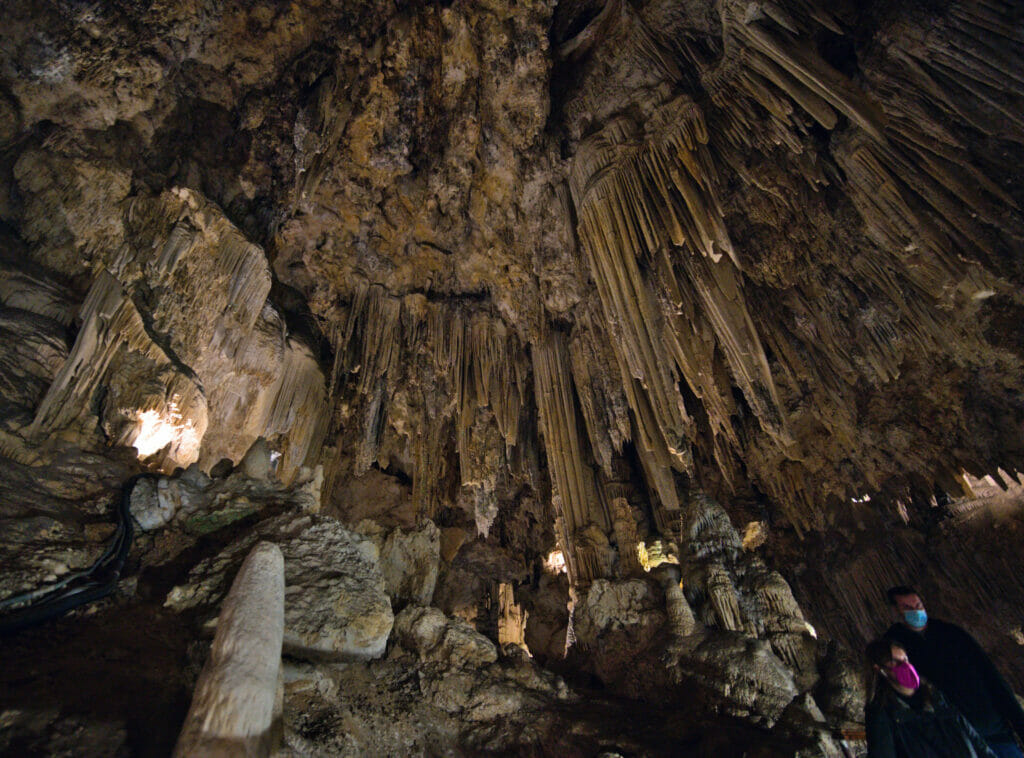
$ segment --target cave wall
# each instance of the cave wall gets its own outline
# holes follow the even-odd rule
[[[3,400],[4,516],[41,545],[52,541],[78,565],[100,549],[83,523],[101,516],[89,493],[53,486],[61,501],[21,494],[24,481],[65,470],[69,454],[118,458],[155,417],[173,440],[145,454],[161,469],[239,459],[259,436],[269,440],[285,481],[322,466],[326,511],[343,518],[389,513],[399,524],[434,519],[460,555],[440,592],[450,613],[497,607],[500,582],[533,586],[539,560],[562,550],[573,586],[631,575],[638,546],[680,541],[686,500],[697,488],[714,494],[734,516],[768,524],[767,554],[793,584],[808,616],[851,646],[883,625],[877,593],[886,582],[917,579],[934,594],[974,598],[937,606],[973,625],[1005,664],[1013,661],[1024,591],[1013,569],[1022,534],[1012,513],[996,543],[985,539],[986,523],[958,517],[945,500],[970,494],[964,478],[1020,469],[1024,453],[1023,188],[1017,170],[1024,153],[1021,10],[1012,2],[831,3],[645,2],[596,3],[120,3],[103,7],[53,1],[10,8],[0,42],[0,185]],[[25,586],[51,571],[40,558],[16,575]],[[37,516],[74,532],[46,531]]]

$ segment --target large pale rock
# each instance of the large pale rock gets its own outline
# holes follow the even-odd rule
[[[409,606],[400,613],[395,621],[395,634],[402,644],[419,653],[421,660],[442,662],[449,666],[470,668],[491,663],[497,659],[497,648],[488,638],[478,632],[463,620],[448,617],[439,609],[428,607]]]
[[[317,656],[367,659],[383,655],[394,619],[373,545],[333,521],[323,520],[281,546],[288,561],[286,616],[286,644],[291,650]]]
[[[413,530],[393,529],[388,535],[381,550],[380,563],[389,596],[396,602],[411,602],[421,605],[428,605],[433,595],[438,576],[440,552],[440,533],[433,521],[427,521]]]
[[[378,551],[372,540],[347,530],[337,521],[324,517],[288,514],[256,525],[254,532],[228,547],[218,555],[203,561],[190,573],[188,582],[171,590],[165,605],[179,611],[193,608],[212,609],[226,589],[226,577],[248,547],[258,539],[272,540],[280,546],[286,562],[285,649],[291,654],[312,659],[361,660],[378,657],[384,653],[394,619],[378,562]]]
[[[594,582],[574,606],[573,626],[577,641],[584,646],[596,644],[603,635],[616,632],[648,630],[664,623],[665,615],[660,609],[659,599],[650,584],[640,578],[617,582],[601,579]]]

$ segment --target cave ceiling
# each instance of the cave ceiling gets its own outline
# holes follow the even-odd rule
[[[33,348],[8,349],[8,365],[36,356],[7,412],[0,448],[25,463],[43,439],[96,439],[132,445],[143,412],[163,414],[188,433],[152,461],[165,468],[239,457],[262,435],[283,454],[283,472],[321,464],[328,492],[351,492],[351,481],[376,469],[409,484],[417,511],[435,519],[462,508],[485,533],[503,509],[541,501],[577,580],[600,576],[592,531],[612,536],[621,500],[640,508],[651,530],[671,535],[690,487],[753,503],[773,526],[802,534],[898,517],[925,518],[934,494],[964,495],[965,476],[1018,470],[1024,460],[1024,215],[1024,128],[1021,8],[1012,2],[817,3],[690,0],[526,2],[201,3],[31,2],[8,7],[0,46],[0,216],[4,224],[4,331],[32,334]],[[32,281],[31,307],[18,303]]]

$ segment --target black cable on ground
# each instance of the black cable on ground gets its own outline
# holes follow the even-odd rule
[[[0,600],[0,635],[10,634],[58,617],[73,609],[110,595],[116,588],[134,538],[134,526],[130,508],[131,493],[139,480],[146,477],[155,478],[153,474],[139,474],[131,478],[124,486],[119,504],[117,530],[113,539],[98,559],[87,569],[69,574],[56,584]]]

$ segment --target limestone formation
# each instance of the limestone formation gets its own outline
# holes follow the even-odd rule
[[[413,602],[419,605],[429,605],[437,582],[440,556],[440,534],[433,522],[427,521],[417,529],[409,532],[396,528],[389,533],[380,551],[380,563],[389,596],[396,602]]]
[[[933,612],[968,627],[1021,689],[1024,514],[1015,482],[1024,466],[1024,183],[1024,17],[1014,0],[895,3],[810,0],[565,0],[561,1],[125,3],[11,3],[0,32],[0,615],[87,581],[106,596],[15,638],[0,688],[0,747],[9,752],[67,752],[75,732],[93,752],[166,754],[233,574],[257,542],[274,541],[285,556],[284,754],[447,754],[831,754],[825,727],[861,717],[855,653],[888,621],[885,587],[915,582]],[[576,695],[538,666],[565,674]]]
[[[173,589],[167,597],[166,606],[179,612],[189,609],[211,610],[225,593],[227,572],[256,539],[270,539],[278,544],[284,556],[286,585],[284,647],[290,655],[311,659],[362,660],[383,655],[394,619],[379,565],[377,548],[371,541],[347,530],[332,519],[286,514],[261,523],[253,533],[230,545],[221,553],[198,564],[190,573],[188,582]]]
[[[243,563],[221,608],[217,631],[208,661],[201,675],[174,754],[178,756],[194,756],[269,755],[272,749],[270,732],[275,714],[284,623],[285,578],[282,552],[272,543],[258,543]]]

